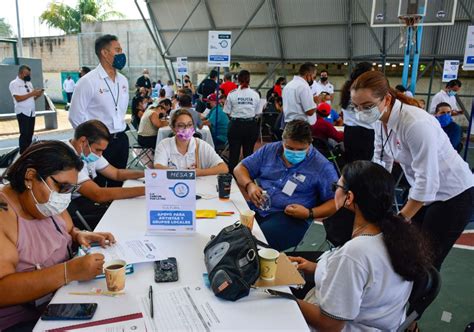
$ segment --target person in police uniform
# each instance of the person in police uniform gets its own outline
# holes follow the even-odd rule
[[[249,87],[250,79],[250,73],[246,70],[241,70],[238,76],[239,87],[228,94],[224,107],[224,112],[229,115],[230,119],[228,130],[229,158],[229,168],[231,173],[238,163],[242,148],[244,158],[252,154],[254,149],[254,146],[258,137],[259,131],[258,125],[256,117],[259,111],[260,98],[257,92]]]
[[[124,169],[127,165],[129,145],[128,137],[125,132],[127,128],[125,117],[129,100],[129,87],[127,78],[118,72],[125,66],[126,57],[116,36],[110,35],[105,35],[98,38],[95,42],[95,52],[100,62],[98,66],[88,74],[79,80],[74,92],[69,113],[69,120],[74,129],[80,124],[93,119],[99,120],[106,125],[111,134],[111,139],[107,148],[102,154],[116,169]],[[122,182],[114,181],[99,175],[96,179],[96,183],[102,186],[121,186]]]

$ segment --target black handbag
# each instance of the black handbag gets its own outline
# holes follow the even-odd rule
[[[257,245],[268,247],[268,245],[261,242],[256,239],[248,228],[239,222],[226,227],[220,231],[218,235],[211,237],[211,239],[204,248],[205,263],[211,288],[216,296],[231,301],[235,301],[249,294],[251,286],[255,283],[259,276],[260,270]]]

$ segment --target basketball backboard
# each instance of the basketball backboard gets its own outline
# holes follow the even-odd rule
[[[418,25],[423,26],[430,26],[453,25],[454,23],[457,5],[458,0],[372,0],[371,23],[371,27],[398,27],[402,24],[399,18],[414,15],[421,15],[422,18]]]

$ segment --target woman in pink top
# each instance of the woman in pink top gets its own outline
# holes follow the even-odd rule
[[[79,157],[64,143],[57,141],[45,141],[36,144],[25,150],[17,161],[8,168],[5,178],[10,182],[0,189],[0,331],[31,330],[42,311],[56,290],[71,281],[89,280],[102,273],[103,255],[93,254],[73,259],[72,243],[89,247],[91,242],[97,241],[104,245],[108,239],[109,243],[116,242],[110,233],[92,233],[82,232],[75,228],[66,209],[71,199],[71,193],[77,189],[77,176],[83,165]]]

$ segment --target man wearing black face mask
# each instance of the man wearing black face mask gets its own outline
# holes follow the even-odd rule
[[[14,108],[19,125],[20,135],[19,140],[20,154],[31,144],[34,131],[35,121],[35,100],[43,94],[43,89],[34,89],[31,80],[31,69],[26,65],[21,65],[19,68],[18,75],[16,79],[10,82],[9,87],[14,103]]]
[[[284,122],[287,123],[293,120],[302,120],[306,121],[312,126],[316,121],[316,105],[313,99],[313,95],[310,87],[313,83],[316,71],[316,69],[313,63],[308,62],[301,65],[297,76],[296,74],[291,81],[283,88],[282,96],[283,102]]]
[[[328,80],[328,71],[326,70],[322,70],[320,74],[320,80],[316,82],[314,82],[311,88],[313,93],[313,97],[314,95],[317,103],[324,102],[331,104],[332,101],[334,96],[334,87]],[[330,95],[330,100],[324,100],[320,97],[322,93],[326,93]]]
[[[69,112],[69,120],[74,128],[88,120],[97,119],[105,124],[111,134],[111,140],[103,155],[115,168],[120,169],[126,168],[128,158],[129,142],[125,132],[127,128],[125,117],[129,100],[129,89],[128,80],[119,71],[126,65],[126,57],[116,36],[110,35],[105,35],[98,38],[95,42],[95,51],[100,63],[95,69],[79,80],[73,95]],[[121,186],[122,182],[114,181],[99,175],[94,181],[101,186]]]

